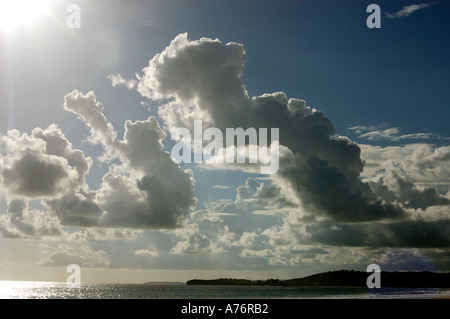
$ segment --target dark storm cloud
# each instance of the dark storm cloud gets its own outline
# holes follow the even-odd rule
[[[443,247],[450,247],[450,220],[441,221],[405,221],[389,223],[342,224],[314,224],[306,227],[306,232],[309,238],[312,242],[335,246],[387,247],[407,247],[420,248]]]
[[[45,156],[32,152],[24,152],[20,158],[9,168],[3,170],[3,179],[5,184],[12,189],[15,194],[30,197],[57,196],[63,189],[65,180],[67,180],[68,176],[66,163],[55,157]]]

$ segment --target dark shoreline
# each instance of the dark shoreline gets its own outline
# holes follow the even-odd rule
[[[187,285],[223,285],[256,286],[301,286],[324,287],[367,287],[367,279],[372,273],[368,272],[349,270],[341,270],[315,274],[301,278],[296,278],[284,280],[275,279],[259,280],[254,280],[230,278],[208,279],[193,279],[186,282]],[[441,273],[425,271],[415,272],[390,272],[380,271],[381,287],[429,288],[450,288],[450,273]]]

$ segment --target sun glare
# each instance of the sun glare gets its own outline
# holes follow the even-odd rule
[[[27,25],[31,25],[34,21],[42,15],[47,12],[50,0],[0,0],[0,28],[4,30],[10,30],[15,28],[19,26]]]

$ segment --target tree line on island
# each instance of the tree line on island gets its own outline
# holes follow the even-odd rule
[[[187,285],[235,285],[258,286],[322,286],[361,287],[367,287],[367,277],[372,274],[369,272],[350,270],[341,270],[339,271],[332,271],[316,274],[301,278],[296,278],[284,280],[275,279],[259,280],[240,279],[230,278],[208,279],[193,279],[186,282]],[[386,287],[430,288],[450,288],[450,273],[441,273],[425,271],[414,272],[410,271],[406,272],[400,271],[389,272],[385,271],[381,271],[381,286]]]

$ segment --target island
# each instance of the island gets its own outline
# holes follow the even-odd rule
[[[275,286],[305,286],[328,287],[332,286],[339,287],[367,287],[366,281],[370,273],[364,271],[346,270],[339,270],[320,273],[301,278],[296,278],[284,280],[275,279],[259,280],[240,279],[230,278],[208,279],[193,279],[186,282],[187,285],[232,285]],[[450,288],[450,273],[442,273],[426,271],[395,271],[393,272],[381,271],[381,287],[388,287],[423,288]]]

